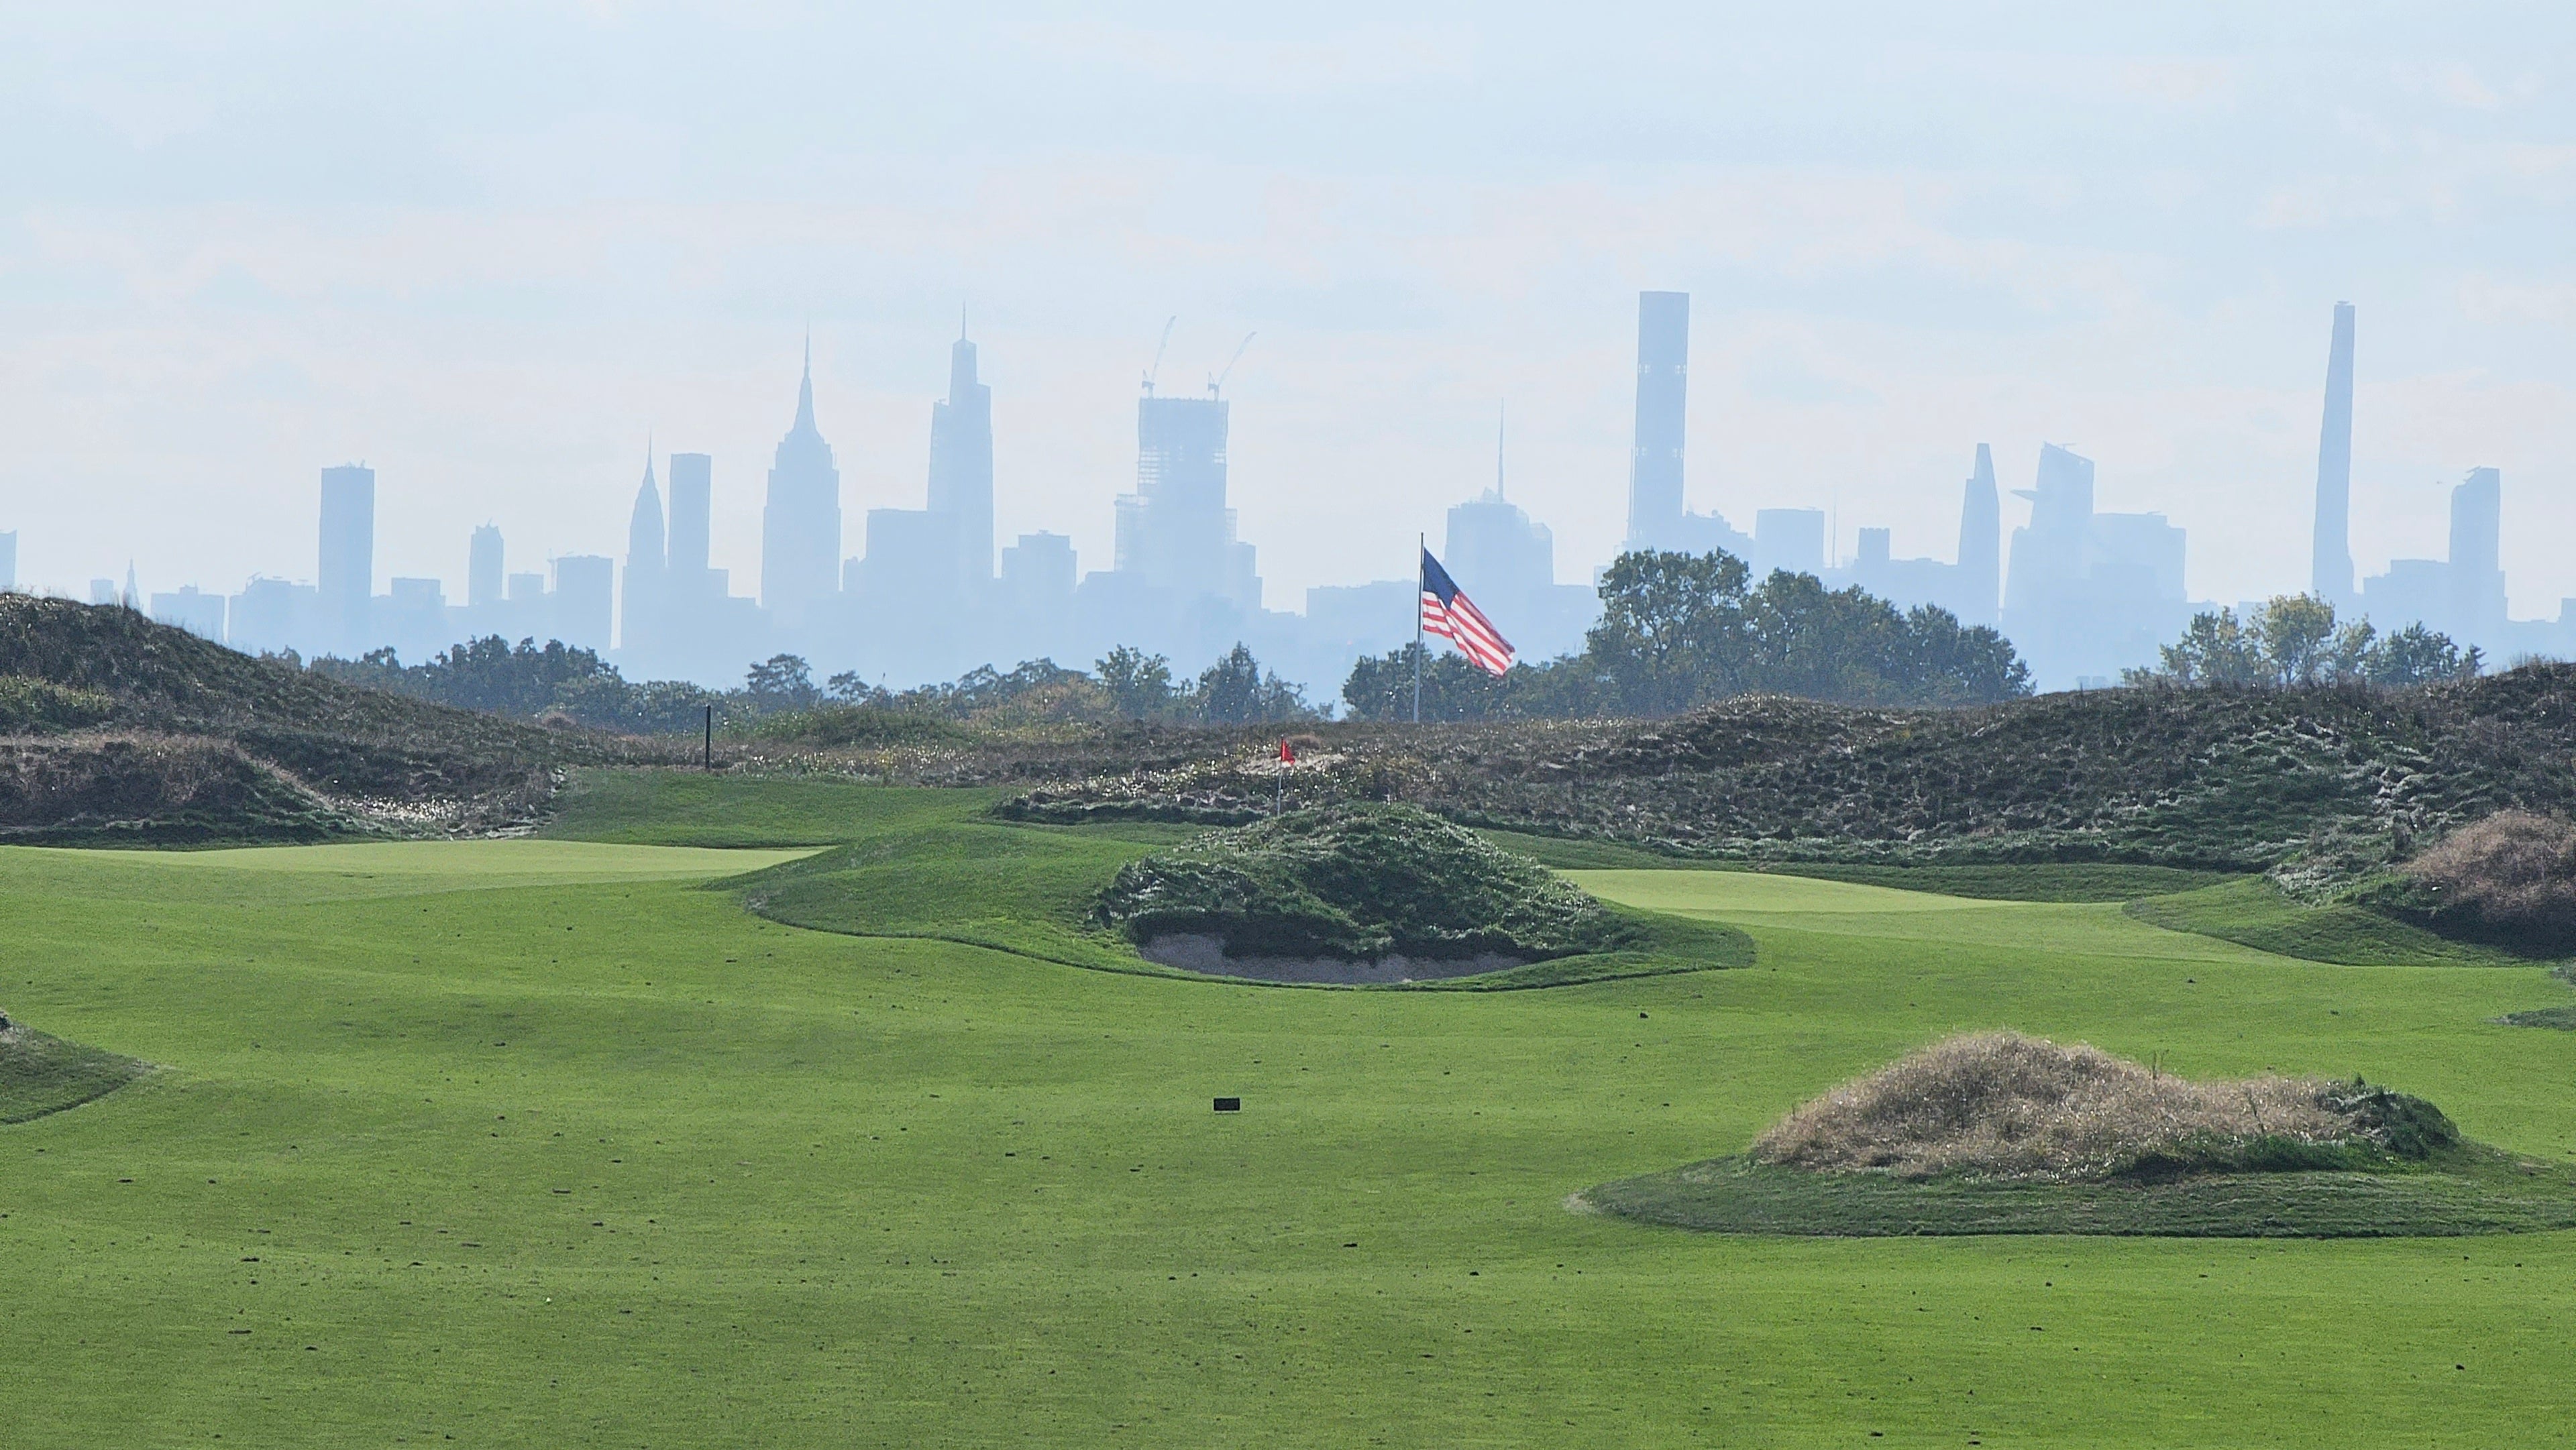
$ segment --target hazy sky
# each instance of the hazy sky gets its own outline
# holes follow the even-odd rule
[[[1949,556],[1973,445],[1993,443],[2007,486],[2027,487],[2043,439],[2097,459],[2101,507],[2162,510],[2190,531],[2191,592],[2223,601],[2302,586],[2330,304],[2359,306],[2354,548],[2363,567],[2442,551],[2446,486],[2473,464],[2501,466],[2514,612],[2553,615],[2576,581],[2576,20],[2565,6],[2161,5],[2074,21],[2067,5],[812,7],[729,4],[7,6],[0,34],[0,527],[21,530],[21,581],[72,588],[135,560],[147,589],[313,574],[317,469],[352,458],[379,470],[379,576],[439,574],[460,594],[469,528],[497,521],[519,569],[559,552],[617,552],[647,442],[716,455],[718,556],[750,590],[768,454],[791,419],[800,336],[812,326],[819,422],[840,457],[853,554],[864,508],[922,503],[930,405],[963,304],[995,390],[1000,529],[1071,532],[1089,569],[1107,566],[1112,497],[1133,481],[1133,397],[1166,316],[1179,315],[1162,383],[1187,391],[1258,331],[1234,376],[1233,494],[1275,607],[1301,608],[1305,586],[1405,574],[1411,537],[1491,479],[1495,407],[1510,406],[1510,494],[1557,531],[1559,578],[1582,579],[1622,535],[1637,289],[1694,295],[1689,495],[1746,526],[1755,506],[1833,507],[1844,552],[1860,524],[1892,524],[1897,553]]]

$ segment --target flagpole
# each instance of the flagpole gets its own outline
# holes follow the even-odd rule
[[[1417,588],[1414,606],[1416,629],[1415,648],[1413,652],[1412,707],[1412,722],[1417,726],[1420,722],[1422,657],[1424,650],[1420,596],[1427,584],[1423,574],[1421,561],[1427,550],[1427,535],[1418,535],[1417,564]]]

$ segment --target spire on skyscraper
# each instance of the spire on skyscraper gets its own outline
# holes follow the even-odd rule
[[[814,420],[811,372],[810,329],[805,336],[803,365],[797,413],[791,432],[813,433],[818,431]]]
[[[2319,598],[2346,609],[2355,604],[2353,564],[2349,544],[2349,510],[2355,317],[2352,303],[2337,302],[2334,309],[2315,493],[2311,591]]]

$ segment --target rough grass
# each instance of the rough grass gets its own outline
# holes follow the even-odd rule
[[[2014,1178],[2101,1178],[2133,1173],[2143,1164],[2268,1152],[2360,1142],[2388,1149],[2387,1129],[2367,1118],[2368,1096],[2321,1080],[2268,1076],[2229,1081],[2189,1081],[2081,1044],[2069,1047],[2007,1031],[1956,1036],[1915,1052],[1801,1105],[1755,1140],[1751,1157],[1764,1164],[1826,1172],[1880,1170],[1911,1179],[1951,1174]],[[2456,1137],[2435,1113],[2441,1134]]]
[[[6,743],[18,783],[0,806],[18,839],[193,843],[210,840],[302,840],[343,833],[433,834],[523,825],[539,812],[562,770],[576,764],[657,757],[673,747],[580,729],[552,729],[345,685],[309,671],[251,657],[120,608],[0,593],[0,678],[23,682],[0,689],[0,716],[16,709],[27,729],[75,723],[100,730]]]
[[[1219,831],[1127,864],[1099,896],[1093,920],[1141,945],[1170,933],[1218,938],[1230,954],[1371,961],[1394,953],[1418,959],[1454,959],[1496,954],[1532,960],[1605,952],[1635,943],[1640,933],[1589,895],[1536,863],[1422,811],[1403,806],[1351,806],[1289,813],[1251,826]]]
[[[2429,919],[2437,929],[2507,942],[2532,952],[2561,955],[2576,949],[2576,828],[2564,819],[2508,809],[2459,828],[2408,862],[2405,871],[2431,892]]]
[[[1891,865],[2127,863],[2244,874],[2302,859],[2321,875],[2347,880],[2500,807],[2576,812],[2576,665],[2534,664],[2497,676],[2412,690],[2135,689],[2063,694],[1958,711],[1877,711],[1774,698],[1742,698],[1669,722],[1536,722],[1454,727],[1324,726],[1337,763],[1289,777],[1292,804],[1401,799],[1471,825],[1723,860]],[[1267,813],[1277,781],[1256,741],[1210,742],[1191,760],[1140,762],[1031,788],[1002,807],[1020,819],[1070,821],[1116,817],[1235,823]]]
[[[2187,1081],[2082,1045],[2066,1047],[2008,1032],[1954,1036],[1806,1102],[1761,1134],[1748,1153],[1607,1184],[1581,1195],[1582,1206],[1647,1221],[1728,1232],[1809,1235],[2107,1234],[2194,1237],[2373,1237],[2531,1231],[2576,1226],[2576,1170],[2462,1141],[2447,1117],[2426,1101],[2361,1084],[2274,1075],[2219,1081]]]
[[[148,1065],[126,1057],[58,1039],[0,1015],[0,1125],[19,1124],[99,1099],[147,1072]]]
[[[2289,957],[2346,965],[2525,965],[2531,959],[2507,948],[2447,938],[2423,927],[2362,906],[2345,903],[2309,904],[2292,898],[2261,877],[2247,877],[2181,893],[2133,900],[2123,909],[2135,919],[2170,930],[2205,935]]]
[[[66,687],[23,675],[0,676],[0,735],[49,734],[96,725],[113,717],[116,702],[99,691]]]

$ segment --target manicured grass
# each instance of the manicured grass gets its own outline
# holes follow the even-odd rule
[[[2485,1445],[2566,1440],[2561,1328],[2576,1314],[2576,1236],[2264,1242],[2109,1238],[1789,1239],[1686,1232],[1564,1210],[1571,1191],[1741,1150],[1760,1126],[1822,1087],[1953,1030],[2008,1025],[2201,1074],[2358,1073],[2437,1100],[2471,1137],[2556,1163],[2576,1152],[2576,1034],[2512,1031],[2492,1018],[2565,1000],[2539,968],[2330,967],[2146,926],[2109,905],[1728,906],[1762,950],[1753,968],[1504,993],[1301,991],[1080,970],[949,942],[800,931],[744,912],[734,891],[637,873],[569,885],[457,871],[435,892],[390,877],[209,867],[173,855],[0,850],[0,1005],[37,1027],[162,1069],[83,1108],[1,1130],[0,1444],[464,1445],[1489,1444]],[[954,818],[964,849],[883,900],[916,918],[1006,916],[1017,868],[963,869],[1002,845]],[[895,791],[849,799],[890,830],[928,829],[940,800]]]
[[[1912,1182],[1877,1173],[1821,1173],[1728,1157],[1606,1184],[1583,1195],[1590,1206],[1642,1221],[1720,1232],[1838,1236],[2040,1234],[2271,1238],[2366,1237],[2516,1233],[2576,1227],[2576,1171],[2528,1158],[2471,1147],[2449,1151],[2421,1172],[2239,1172],[2163,1182],[2014,1182],[1951,1177]]]
[[[67,1042],[23,1026],[0,1027],[0,1125],[17,1124],[91,1102],[129,1083],[149,1069],[145,1064],[80,1044]]]
[[[2467,965],[2512,965],[2531,960],[2501,948],[2449,940],[2414,925],[2351,905],[2312,907],[2297,902],[2258,877],[2246,877],[2192,891],[2132,901],[2126,909],[2135,918],[2170,930],[2198,933],[2285,956],[2338,964],[2367,965],[2443,962]]]
[[[2065,902],[2118,902],[2197,889],[2237,878],[2228,873],[2162,866],[2097,863],[1909,866],[1804,862],[1764,863],[1758,867],[1672,855],[1607,841],[1570,839],[1493,829],[1479,831],[1488,839],[1565,871],[1616,870],[1755,871],[1884,886],[1894,889],[1987,899]]]

